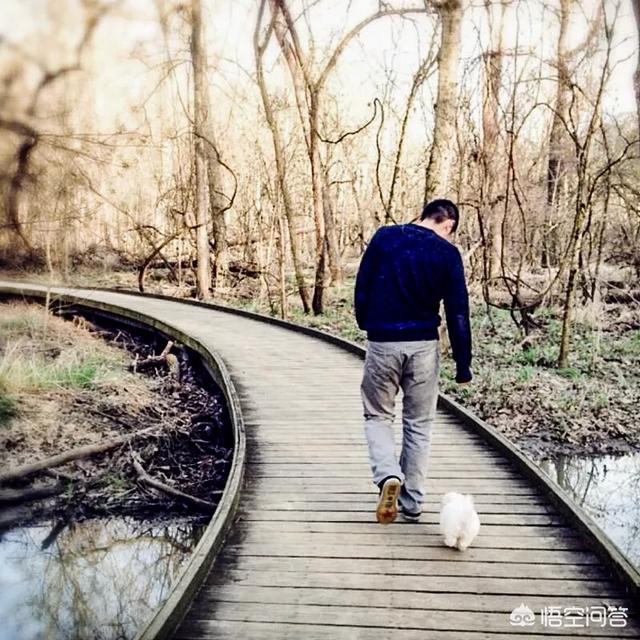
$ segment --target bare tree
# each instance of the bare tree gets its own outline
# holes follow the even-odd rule
[[[438,68],[438,86],[434,117],[435,121],[433,140],[426,172],[424,201],[428,201],[435,196],[442,197],[451,193],[452,187],[450,181],[454,158],[455,146],[452,142],[456,137],[456,115],[458,84],[458,67],[460,52],[461,25],[463,10],[463,0],[441,0],[431,3],[436,9],[441,19],[441,42],[437,60]]]
[[[319,120],[319,92],[316,83],[312,80],[307,57],[300,44],[295,25],[285,0],[269,0],[272,14],[275,34],[288,66],[293,80],[295,98],[303,130],[311,171],[312,200],[316,227],[316,273],[312,306],[315,313],[322,313],[323,308],[324,274],[326,261],[325,256],[328,250],[333,282],[338,283],[343,279],[334,221],[329,210],[324,206],[327,200],[324,170],[320,152],[320,142],[318,134]]]
[[[560,258],[559,235],[557,228],[558,211],[561,207],[561,197],[566,191],[567,173],[573,160],[569,151],[573,146],[565,124],[570,118],[569,112],[574,94],[571,77],[577,54],[587,49],[597,32],[597,27],[601,24],[602,10],[601,6],[584,40],[573,48],[569,48],[568,33],[572,9],[576,0],[559,0],[559,26],[555,66],[557,70],[556,94],[553,109],[552,125],[549,137],[549,154],[547,166],[547,181],[545,218],[541,259],[543,268],[556,264]]]
[[[502,0],[496,7],[488,2],[485,5],[489,19],[490,44],[483,56],[484,64],[482,119],[483,141],[482,156],[484,172],[482,208],[488,221],[489,239],[489,276],[492,280],[500,275],[502,268],[503,237],[502,230],[502,212],[499,204],[503,197],[504,190],[500,188],[500,159],[503,154],[499,148],[500,134],[500,110],[499,94],[503,77],[503,31],[506,2]]]
[[[551,129],[549,137],[549,156],[547,166],[547,180],[545,218],[541,259],[543,267],[547,267],[558,262],[558,233],[555,228],[559,198],[563,190],[561,186],[565,181],[567,166],[566,157],[570,142],[565,125],[567,118],[567,112],[571,97],[571,78],[570,63],[571,55],[568,48],[567,35],[571,10],[574,0],[560,0],[560,13],[556,61],[557,74],[556,93]]]
[[[298,241],[297,229],[295,228],[293,207],[284,154],[284,147],[281,134],[266,87],[263,64],[263,56],[273,31],[273,19],[269,25],[263,40],[260,42],[260,30],[266,4],[266,0],[261,0],[253,39],[257,76],[257,81],[268,126],[271,134],[276,164],[276,168],[289,235],[289,239],[295,276],[298,291],[305,313],[309,313],[311,308],[307,291]]]
[[[221,189],[222,181],[222,170],[223,166],[215,139],[212,124],[209,119],[208,134],[206,141],[208,191],[212,225],[212,234],[214,242],[215,264],[215,269],[213,285],[214,293],[224,290],[227,282],[229,267],[229,250],[227,236],[227,227],[225,219],[225,211],[229,209],[231,203],[227,201],[227,198]]]
[[[640,45],[638,48],[638,59],[636,69],[634,75],[634,85],[636,102],[639,133],[640,131]],[[640,39],[640,0],[631,0],[635,17],[638,36]]]
[[[5,210],[8,223],[7,228],[11,230],[21,246],[29,252],[34,250],[23,228],[20,218],[20,198],[24,187],[29,177],[31,159],[42,136],[34,122],[37,118],[42,97],[46,89],[70,73],[80,71],[83,53],[90,42],[91,38],[101,19],[109,11],[109,6],[83,0],[82,5],[86,13],[86,19],[82,36],[75,48],[75,61],[70,64],[62,65],[55,69],[49,69],[44,61],[32,59],[40,68],[41,76],[27,106],[23,120],[14,119],[0,112],[0,129],[11,132],[20,138],[15,155],[15,169],[10,179],[5,202]],[[13,242],[10,237],[7,243]]]
[[[315,279],[312,306],[315,314],[323,313],[323,301],[326,257],[328,253],[333,282],[337,284],[342,280],[342,270],[334,219],[329,208],[325,207],[327,183],[320,148],[322,140],[319,128],[323,91],[329,76],[341,55],[353,39],[367,26],[376,20],[389,16],[400,16],[415,13],[423,13],[427,10],[423,8],[393,9],[384,6],[354,26],[341,40],[332,52],[327,62],[314,77],[311,70],[308,57],[302,49],[295,25],[287,4],[286,0],[269,0],[273,19],[273,27],[280,46],[292,76],[297,105],[302,124],[311,170],[313,208],[316,227]],[[307,106],[303,114],[303,105]]]
[[[191,9],[191,54],[194,76],[194,112],[193,125],[195,160],[195,199],[197,270],[197,293],[200,298],[208,300],[211,296],[211,279],[209,237],[208,229],[209,219],[209,204],[207,200],[207,156],[205,147],[207,134],[208,107],[206,69],[206,55],[204,41],[201,0],[192,0]]]
[[[397,192],[398,180],[400,174],[402,153],[406,138],[407,127],[411,111],[419,89],[431,74],[433,69],[437,64],[438,54],[434,55],[433,51],[435,40],[432,40],[429,50],[414,75],[401,121],[396,151],[394,159],[391,179],[387,198],[385,199],[379,179],[377,181],[381,199],[385,212],[385,222],[388,223],[397,219],[394,215],[395,209],[395,197]],[[434,146],[432,146],[430,159],[434,154]],[[445,153],[449,153],[450,145],[447,145]],[[436,115],[436,130],[438,127],[438,119]],[[378,163],[382,160],[378,152]],[[434,172],[440,170],[434,167]],[[430,170],[427,169],[427,176]]]
[[[608,163],[594,174],[591,164],[591,154],[596,135],[601,125],[600,118],[602,97],[610,72],[610,61],[612,46],[613,28],[605,11],[601,11],[604,19],[602,26],[606,45],[605,58],[595,91],[595,95],[590,106],[591,110],[583,136],[581,136],[571,110],[569,110],[570,119],[565,125],[569,129],[574,145],[577,160],[576,167],[576,176],[577,180],[573,223],[566,253],[566,258],[559,273],[567,272],[562,320],[562,327],[558,360],[558,367],[567,368],[573,329],[573,316],[580,266],[580,259],[585,231],[585,224],[589,217],[597,185],[611,170],[618,163],[625,157],[633,143],[628,143],[620,157]]]

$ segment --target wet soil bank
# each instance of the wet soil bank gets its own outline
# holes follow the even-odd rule
[[[99,517],[127,516],[140,520],[188,520],[195,524],[208,522],[223,491],[233,456],[232,433],[224,397],[205,370],[198,356],[182,345],[172,344],[167,351],[167,340],[156,333],[106,321],[102,317],[73,316],[74,330],[88,333],[122,352],[125,366],[123,378],[96,388],[90,384],[73,389],[54,388],[24,399],[25,410],[13,422],[13,426],[0,428],[0,454],[5,470],[86,446],[123,438],[123,442],[105,452],[89,456],[24,477],[3,481],[0,485],[0,532],[12,527],[57,522],[62,530],[71,523]],[[164,352],[164,357],[152,360]]]

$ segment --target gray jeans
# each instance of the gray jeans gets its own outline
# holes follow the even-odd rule
[[[439,352],[438,340],[428,341],[390,342],[368,342],[361,389],[364,412],[364,427],[367,440],[374,483],[378,484],[388,476],[397,476],[403,482],[399,501],[400,506],[411,512],[420,512],[425,495],[425,483],[430,446],[431,428],[435,415],[438,392]],[[393,424],[395,401],[399,388],[403,389],[402,416],[402,446],[399,461],[396,456]]]

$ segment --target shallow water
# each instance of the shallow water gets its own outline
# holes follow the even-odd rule
[[[571,496],[576,503],[582,506],[608,536],[636,567],[640,570],[640,451],[618,457],[608,456],[583,457],[579,456],[562,456],[538,461],[539,466]]]
[[[3,534],[0,545],[0,640],[29,640],[39,638],[67,640],[88,638],[106,640],[131,638],[150,615],[168,596],[181,567],[197,543],[203,527],[185,523],[144,523],[125,518],[112,518],[108,520],[92,520],[65,527],[55,536],[55,524],[14,529]]]

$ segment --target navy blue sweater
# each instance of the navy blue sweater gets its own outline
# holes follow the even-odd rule
[[[362,258],[356,281],[355,296],[355,310],[358,326],[366,332],[370,341],[409,341],[438,339],[438,327],[441,321],[439,313],[440,301],[444,302],[449,337],[458,371],[457,380],[464,381],[470,380],[471,346],[468,296],[460,253],[455,246],[431,230],[414,223],[381,227],[374,234]]]

